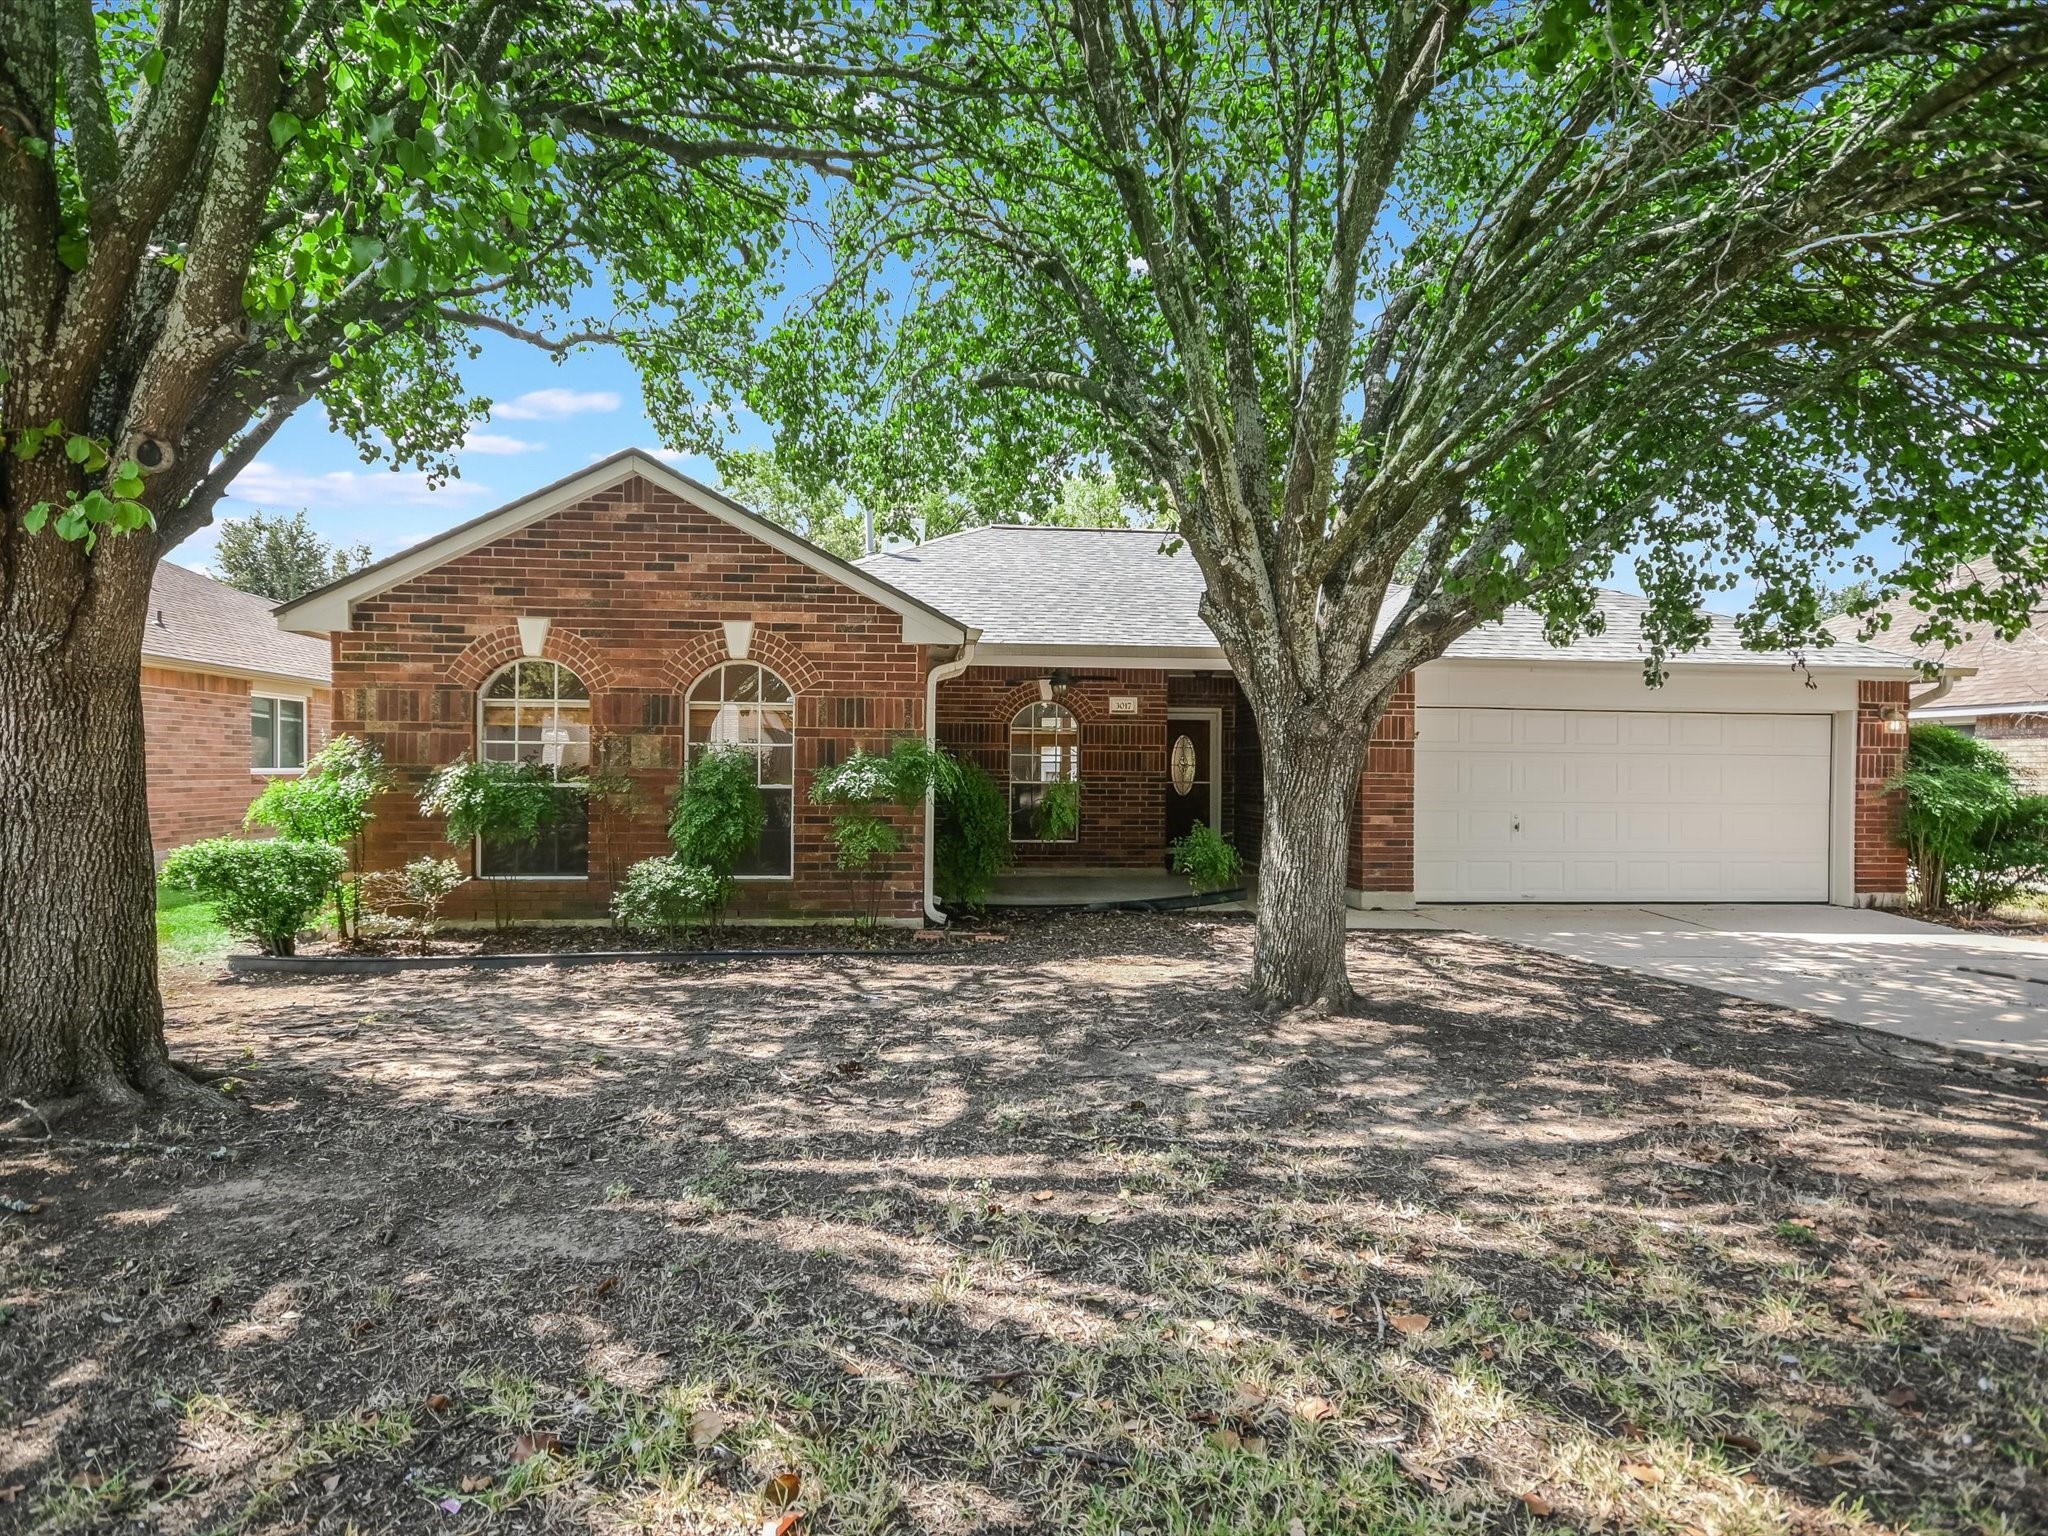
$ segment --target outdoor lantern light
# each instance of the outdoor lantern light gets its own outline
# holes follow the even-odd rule
[[[1907,714],[1904,708],[1894,705],[1886,708],[1882,713],[1887,733],[1904,733],[1907,728]]]

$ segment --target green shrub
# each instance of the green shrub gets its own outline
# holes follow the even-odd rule
[[[456,860],[426,856],[411,861],[398,870],[373,871],[359,877],[356,885],[369,912],[402,919],[401,930],[417,938],[424,954],[445,900],[464,883],[466,876]],[[364,935],[361,916],[356,935]],[[409,909],[402,913],[393,911],[399,908]]]
[[[2048,795],[2017,795],[2010,813],[1980,829],[1971,849],[1949,868],[1948,894],[1960,907],[1981,914],[2014,904],[2026,895],[2048,891]]]
[[[1170,845],[1173,870],[1187,877],[1196,892],[1227,889],[1237,884],[1242,876],[1242,861],[1233,845],[1206,823],[1197,823],[1187,834]]]
[[[1947,726],[1925,725],[1912,728],[1903,770],[1884,787],[1905,793],[1897,836],[1914,868],[1919,901],[1933,910],[1948,906],[1951,870],[1982,867],[1986,859],[1997,860],[1995,849],[2020,803],[2008,760],[1993,748]]]
[[[810,797],[813,803],[825,805],[869,805],[903,798],[904,780],[896,755],[881,756],[857,750],[838,763],[818,770],[811,782]],[[919,784],[908,798],[913,801],[922,797],[923,789]]]
[[[1079,780],[1065,779],[1045,785],[1033,813],[1033,825],[1039,839],[1050,842],[1067,841],[1076,835],[1080,823],[1082,786]]]
[[[742,859],[758,845],[767,820],[767,807],[757,785],[757,763],[753,753],[737,746],[709,749],[693,763],[679,789],[669,828],[671,842],[684,864],[704,868],[721,877],[730,877]]]
[[[346,851],[349,874],[359,880],[362,872],[364,832],[373,815],[370,807],[376,795],[388,787],[392,780],[377,749],[361,738],[339,734],[308,762],[303,776],[271,778],[248,810],[244,825],[271,828],[281,837],[299,841],[324,842]],[[338,933],[349,938],[359,909],[351,881],[337,880],[332,890]]]
[[[445,839],[460,848],[481,840],[504,843],[531,843],[562,814],[561,790],[577,786],[560,784],[547,770],[534,763],[486,761],[460,758],[433,773],[419,801],[423,814],[445,820]]]
[[[434,773],[419,798],[423,814],[445,820],[444,837],[456,847],[473,847],[477,840],[500,844],[531,844],[564,814],[565,795],[582,793],[584,786],[578,781],[558,781],[549,770],[530,762],[505,762],[459,758]],[[500,878],[490,878],[495,924],[502,929],[508,925],[509,916]]]
[[[690,865],[680,854],[648,858],[631,865],[613,898],[612,911],[619,926],[633,933],[653,933],[674,941],[695,923],[709,923],[730,899],[732,879],[701,865]]]
[[[1015,857],[1009,834],[1009,806],[1004,789],[976,762],[955,759],[950,773],[937,785],[937,822],[934,846],[934,886],[939,899],[949,911],[977,908],[985,901],[1000,875]]]
[[[160,875],[163,883],[191,891],[214,904],[218,920],[226,929],[254,937],[267,952],[280,955],[294,954],[297,933],[308,926],[347,864],[343,851],[327,843],[280,838],[267,840],[215,838],[177,849],[169,856]]]

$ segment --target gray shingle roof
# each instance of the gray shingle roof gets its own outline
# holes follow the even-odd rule
[[[160,561],[154,574],[142,649],[145,660],[194,668],[290,678],[326,687],[331,681],[330,649],[325,639],[281,631],[272,612],[272,600],[233,587],[176,564]]]
[[[866,570],[979,630],[985,645],[1091,648],[1217,649],[1217,641],[1197,612],[1205,581],[1188,551],[1165,552],[1159,530],[1090,529],[997,525],[957,533],[914,547],[877,553],[858,562]],[[1458,639],[1447,654],[1455,659],[1640,663],[1646,652],[1638,627],[1647,602],[1632,594],[1606,590],[1600,597],[1607,630],[1561,649],[1549,645],[1539,615],[1523,607]],[[1708,646],[1673,660],[1672,665],[1791,664],[1790,653],[1744,650],[1731,619],[1717,615]],[[1803,653],[1809,667],[1896,670],[1902,657],[1873,647],[1842,642]],[[1401,592],[1390,595],[1388,615],[1398,610]]]
[[[1190,552],[1164,553],[1159,530],[1112,530],[992,525],[949,535],[917,546],[875,554],[856,562],[865,570],[981,632],[983,644],[1214,649],[1218,641],[1197,614],[1205,580]]]
[[[1969,705],[1984,708],[2048,702],[2048,597],[2036,608],[2032,625],[2012,641],[2004,641],[1988,630],[1970,633],[1960,644],[1938,655],[1947,666],[1978,669],[1975,676],[1958,679],[1937,704],[1943,711]],[[1890,615],[1890,628],[1874,637],[1871,646],[1908,655],[1917,653],[1908,637],[1923,618],[1922,611],[1901,596],[1879,610]],[[1846,617],[1829,622],[1831,631],[1852,638],[1864,622],[1862,618]],[[1987,583],[1996,579],[1996,573],[1987,569],[1982,574]]]

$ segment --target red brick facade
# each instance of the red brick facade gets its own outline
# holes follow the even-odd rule
[[[1251,863],[1258,849],[1239,840],[1241,723],[1251,714],[1233,678],[1224,673],[1171,674],[1155,669],[1114,669],[1077,666],[1072,684],[1054,691],[1054,700],[1074,714],[1080,735],[1078,774],[1083,787],[1078,838],[1062,844],[1017,841],[1012,848],[1018,869],[1095,868],[1165,868],[1168,858],[1166,827],[1169,721],[1175,711],[1218,711],[1222,739],[1214,744],[1215,771],[1221,774],[1221,830]],[[950,750],[979,764],[1008,792],[1010,723],[1018,711],[1039,700],[1046,667],[974,667],[939,685],[938,736]],[[1135,714],[1111,714],[1111,698],[1135,699]]]
[[[246,810],[269,776],[251,772],[251,693],[297,694],[297,689],[252,684],[247,679],[191,670],[145,665],[142,672],[146,775],[153,850],[160,856],[179,846],[205,838],[241,833]],[[307,751],[309,756],[327,741],[330,728],[330,699],[325,689],[307,689]]]
[[[1346,887],[1361,893],[1408,894],[1414,891],[1414,802],[1415,685],[1412,672],[1403,680],[1377,724],[1369,744],[1352,825]]]
[[[381,750],[399,782],[378,806],[367,850],[371,867],[390,868],[422,855],[451,855],[470,868],[472,849],[450,849],[438,824],[417,812],[416,796],[433,769],[477,750],[477,690],[499,667],[520,655],[519,617],[552,620],[542,654],[577,671],[591,692],[594,763],[617,769],[630,793],[592,804],[588,878],[503,881],[508,911],[519,917],[597,917],[606,913],[616,877],[639,858],[667,852],[666,818],[683,765],[685,692],[708,668],[729,658],[723,620],[753,621],[748,657],[775,669],[795,694],[795,877],[742,882],[739,909],[743,917],[847,914],[867,907],[868,884],[834,867],[831,809],[807,803],[813,773],[860,748],[884,752],[894,737],[923,731],[924,648],[901,641],[901,616],[733,526],[636,477],[355,604],[353,626],[333,635],[336,729],[367,737]],[[913,919],[922,909],[921,819],[895,812],[905,845],[885,871],[882,916]],[[472,883],[448,905],[451,918],[478,918],[494,911],[489,889]]]
[[[1908,738],[1905,727],[1910,685],[1903,681],[1865,681],[1859,682],[1855,756],[1855,829],[1854,886],[1858,900],[1884,905],[1902,902],[1907,890],[1907,857],[1894,835],[1901,806],[1901,795],[1883,788],[1903,767]]]

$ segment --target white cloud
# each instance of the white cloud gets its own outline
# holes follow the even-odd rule
[[[469,481],[449,481],[436,489],[424,473],[344,470],[321,473],[294,472],[259,460],[240,473],[229,488],[227,499],[276,511],[385,508],[395,504],[417,506],[444,505],[453,500],[466,500],[490,494],[489,487]]]
[[[461,451],[494,456],[512,456],[543,451],[546,445],[507,435],[474,431],[465,435],[461,445]]]
[[[561,388],[545,388],[527,392],[511,400],[494,405],[491,413],[493,417],[511,420],[552,420],[579,414],[612,412],[620,408],[622,401],[617,393],[609,391],[584,391]]]

